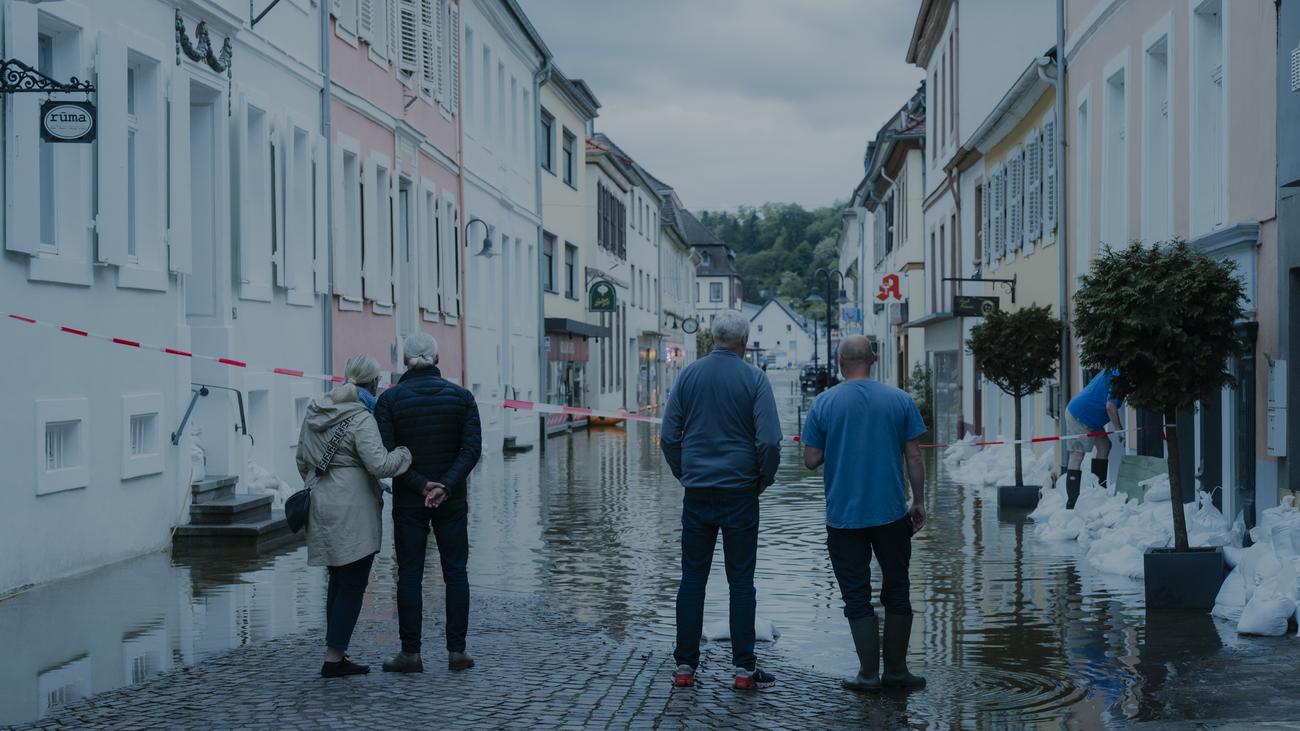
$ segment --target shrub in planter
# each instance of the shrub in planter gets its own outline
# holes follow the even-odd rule
[[[1041,390],[1055,372],[1061,339],[1062,323],[1052,315],[1049,307],[1032,305],[1014,312],[995,311],[973,328],[967,343],[968,351],[979,361],[983,377],[1014,399],[1014,440],[1022,439],[1022,399]],[[1004,506],[1033,508],[1037,502],[1038,486],[1025,487],[1023,479],[1022,451],[1016,444],[1015,449],[1015,486],[999,487],[999,504]]]
[[[1082,278],[1075,299],[1074,329],[1080,340],[1080,359],[1085,368],[1119,370],[1110,388],[1134,407],[1164,415],[1174,539],[1173,551],[1148,553],[1146,558],[1148,598],[1163,607],[1199,605],[1204,599],[1190,596],[1199,590],[1189,584],[1185,567],[1190,550],[1183,504],[1176,412],[1235,382],[1228,370],[1228,358],[1246,352],[1248,346],[1235,327],[1244,317],[1244,291],[1232,262],[1213,259],[1180,240],[1147,246],[1136,242],[1123,249],[1106,249]],[[1216,588],[1222,583],[1222,558],[1201,557],[1203,580]],[[1164,563],[1174,563],[1182,578],[1170,585]],[[1203,586],[1199,588],[1200,598],[1208,594]]]

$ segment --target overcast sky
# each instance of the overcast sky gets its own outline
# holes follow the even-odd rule
[[[922,72],[904,61],[918,2],[911,0],[519,0],[567,76],[586,80],[603,106],[595,125],[655,175],[675,187],[688,209],[715,209],[791,201],[814,207],[847,198],[862,175],[862,157],[867,140],[906,101],[920,82]]]

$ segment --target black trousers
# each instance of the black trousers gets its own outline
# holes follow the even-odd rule
[[[437,545],[446,592],[446,644],[448,652],[464,652],[467,632],[470,600],[467,567],[469,548],[467,530],[467,499],[461,498],[446,502],[436,509],[394,506],[393,511],[395,550],[398,569],[397,604],[399,619],[399,634],[403,652],[415,654],[421,652],[422,616],[422,587],[429,532],[432,528]]]
[[[844,614],[850,620],[868,616],[873,612],[872,606],[870,562],[874,552],[883,574],[880,598],[887,614],[911,615],[909,571],[911,550],[912,526],[910,516],[906,515],[897,521],[885,525],[859,529],[838,529],[827,526],[827,544],[832,564],[845,603]]]
[[[360,613],[374,557],[373,553],[349,564],[328,567],[328,576],[326,618],[326,646],[341,653],[347,650]]]

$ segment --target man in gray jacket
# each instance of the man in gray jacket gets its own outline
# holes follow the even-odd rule
[[[722,532],[726,572],[730,593],[730,633],[735,674],[733,687],[741,691],[773,686],[776,679],[755,665],[755,591],[753,582],[759,525],[759,495],[774,481],[779,462],[782,435],[771,385],[765,373],[743,361],[750,323],[739,313],[730,311],[717,315],[712,324],[713,352],[687,367],[679,376],[670,395],[661,430],[661,449],[674,475],[685,488],[682,519],[682,576],[676,603],[677,625],[675,687],[693,686],[699,659],[706,586],[718,533]]]

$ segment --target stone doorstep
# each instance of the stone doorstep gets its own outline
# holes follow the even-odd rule
[[[238,476],[212,476],[203,480],[194,482],[191,487],[193,504],[203,504],[230,497],[234,495],[234,489],[238,482]]]
[[[190,524],[217,525],[258,524],[271,518],[271,505],[274,497],[268,495],[236,495],[190,505]]]
[[[176,530],[174,544],[183,549],[219,548],[255,552],[282,545],[303,542],[306,533],[294,533],[289,530],[283,511],[272,510],[267,520],[245,523],[217,524],[190,524],[179,526]]]

